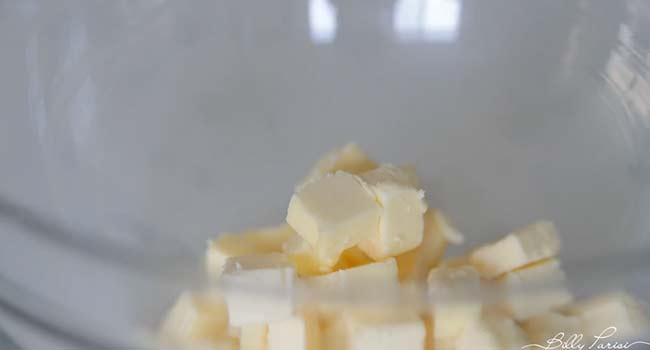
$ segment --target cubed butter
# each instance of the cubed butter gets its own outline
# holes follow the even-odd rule
[[[296,269],[299,276],[304,277],[314,276],[323,274],[338,270],[359,266],[373,262],[370,258],[357,247],[352,247],[343,251],[337,263],[331,267],[326,265],[326,263],[319,260],[313,248],[300,235],[294,234],[285,244],[283,250]]]
[[[399,288],[397,265],[394,258],[390,258],[384,261],[372,263],[352,268],[339,270],[331,273],[319,276],[307,278],[304,280],[308,287],[315,291],[321,291],[325,293],[342,293],[359,294],[372,291],[372,290],[381,292],[383,288]]]
[[[382,166],[361,175],[362,178],[373,193],[381,208],[378,230],[372,235],[361,241],[358,247],[374,260],[379,260],[404,253],[417,247],[422,242],[423,234],[423,215],[427,208],[424,198],[424,192],[408,183],[410,177],[399,168],[389,165]]]
[[[209,276],[216,278],[220,276],[227,258],[248,255],[281,252],[283,245],[291,236],[295,235],[295,231],[287,224],[283,224],[277,226],[247,231],[239,233],[222,233],[215,239],[209,242],[206,254],[206,266]]]
[[[297,186],[299,187],[309,182],[329,174],[336,173],[338,170],[353,174],[357,174],[371,170],[378,166],[359,146],[353,143],[349,143],[342,147],[332,150],[321,158],[312,168],[305,179]]]
[[[270,323],[268,327],[268,350],[321,350],[321,339],[320,328],[317,317],[310,315],[296,315],[283,320]]]
[[[548,259],[505,274],[496,281],[497,287],[502,294],[502,301],[498,303],[501,309],[507,314],[517,320],[521,321],[566,304],[572,301],[572,295],[565,285],[566,276],[562,270],[559,261],[555,259]]]
[[[340,314],[338,319],[325,333],[326,338],[327,350],[392,350],[396,349],[425,350],[426,327],[417,314],[406,311],[402,312],[397,311],[387,312],[359,312],[351,311]]]
[[[553,224],[547,221],[539,221],[508,235],[499,241],[486,245],[475,250],[470,254],[469,259],[470,263],[480,272],[482,277],[489,279],[495,278],[505,273],[535,262],[540,261],[555,256],[559,252],[560,244],[558,234]]]
[[[228,315],[225,302],[223,296],[215,291],[207,291],[203,292],[185,292],[180,295],[175,304],[170,310],[161,327],[163,337],[167,338],[172,341],[186,344],[198,342],[219,340],[225,337],[228,329]]]
[[[460,335],[455,342],[454,349],[508,350],[519,350],[528,344],[527,338],[525,333],[513,320],[506,316],[498,313],[488,313],[483,314],[480,318],[463,329]]]
[[[563,311],[568,315],[577,317],[580,321],[581,327],[584,331],[585,336],[589,339],[594,339],[593,336],[601,334],[611,327],[616,327],[616,329],[610,329],[611,335],[611,339],[623,339],[633,337],[649,330],[650,325],[646,311],[642,305],[630,295],[624,292],[615,292],[601,295],[600,295],[575,303],[566,307]]]
[[[246,324],[241,327],[240,344],[240,350],[268,350],[267,342],[268,326],[265,324]]]
[[[543,346],[552,345],[547,342],[561,332],[565,334],[565,338],[575,334],[582,334],[580,321],[577,317],[566,315],[554,311],[550,311],[531,318],[522,323],[522,329],[526,332],[528,339],[531,344],[537,344]]]
[[[294,269],[284,255],[275,253],[264,255],[259,255],[228,258],[220,281],[224,285],[230,323],[235,326],[242,326],[246,324],[265,323],[283,319],[289,317],[293,311],[293,289],[296,276]]]
[[[463,266],[458,268],[440,267],[431,270],[427,279],[428,289],[428,294],[432,304],[431,314],[433,319],[434,335],[435,342],[448,343],[452,340],[457,338],[464,328],[478,320],[481,314],[482,303],[480,297],[480,277],[477,271],[471,266]]]
[[[375,235],[378,229],[379,217],[381,209],[372,192],[364,185],[359,177],[343,172],[338,172],[333,175],[329,175],[309,183],[297,189],[290,201],[287,216],[287,221],[300,236],[314,249],[319,261],[330,267],[335,265],[343,251],[356,245],[363,240]]]
[[[447,219],[439,212],[433,209],[429,209],[423,216],[424,224],[422,243],[418,247],[396,257],[396,259],[399,269],[400,280],[405,281],[413,280],[416,281],[424,281],[430,269],[439,263],[443,255],[448,243],[462,242],[462,235],[450,225]]]

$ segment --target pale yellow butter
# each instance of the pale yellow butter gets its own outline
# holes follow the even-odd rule
[[[358,247],[376,261],[384,258],[401,254],[417,247],[422,242],[424,222],[423,215],[427,208],[424,198],[424,191],[416,188],[409,183],[411,177],[399,168],[389,165],[383,165],[378,168],[362,174],[361,177],[373,193],[381,207],[378,229],[373,235],[361,241]]]
[[[432,304],[433,333],[435,342],[448,343],[456,339],[465,328],[480,318],[482,305],[480,297],[480,277],[477,271],[471,266],[463,266],[458,268],[442,267],[435,268],[430,271],[427,280],[428,294]]]
[[[647,313],[647,309],[630,295],[625,292],[613,292],[592,297],[568,306],[563,311],[568,315],[577,317],[580,321],[581,328],[584,332],[585,337],[593,340],[595,335],[599,335],[607,329],[611,327],[616,327],[615,332],[611,334],[611,339],[623,339],[637,336],[650,329],[650,324]]]
[[[543,313],[551,309],[567,304],[572,301],[572,296],[565,285],[566,276],[562,270],[559,261],[555,259],[549,259],[505,274],[497,280],[497,285],[502,294],[503,300],[498,304],[504,312],[519,321],[524,320]]]
[[[284,255],[277,253],[269,254],[228,258],[220,281],[224,288],[230,322],[234,326],[263,323],[279,320],[289,317],[293,311],[293,289],[296,276],[294,269]]]
[[[368,256],[356,247],[349,248],[343,251],[337,263],[332,267],[325,265],[321,260],[320,262],[314,250],[301,236],[296,234],[285,243],[283,250],[296,269],[299,276],[306,277],[324,274],[337,270],[359,266],[373,262]]]
[[[486,245],[475,250],[469,255],[469,261],[481,274],[484,278],[491,279],[508,272],[532,263],[546,259],[555,256],[559,251],[560,243],[557,231],[552,223],[547,221],[539,221],[508,235],[499,241]]]
[[[298,186],[299,187],[309,182],[329,174],[334,173],[340,170],[353,174],[357,174],[371,170],[378,166],[359,146],[353,143],[349,143],[342,147],[332,150],[321,158],[313,167],[309,172],[307,176]]]
[[[531,344],[537,344],[543,346],[548,345],[548,341],[555,337],[560,332],[564,333],[566,337],[568,337],[574,334],[582,334],[581,325],[580,320],[576,317],[562,314],[558,312],[550,311],[531,318],[522,323],[523,330],[527,333],[528,339]]]
[[[223,296],[219,293],[215,291],[206,291],[204,292],[185,292],[181,294],[174,305],[169,312],[161,327],[163,337],[167,338],[172,341],[185,344],[199,342],[220,340],[227,337],[228,321],[228,315],[225,302]]]
[[[317,317],[310,315],[296,315],[283,320],[270,323],[268,327],[268,350],[321,350],[321,339],[320,328]]]
[[[422,242],[418,247],[396,257],[397,265],[398,263],[400,280],[405,281],[413,280],[416,281],[421,281],[425,280],[429,270],[440,262],[443,256],[448,243],[456,244],[463,242],[463,237],[449,222],[441,213],[430,208],[423,216],[424,223],[423,236]]]
[[[392,350],[396,349],[425,350],[426,329],[424,324],[417,314],[411,312],[394,310],[387,312],[376,310],[367,312],[344,311],[325,333],[326,338],[327,350]]]
[[[330,267],[335,265],[343,251],[356,245],[361,241],[374,235],[378,231],[379,217],[381,210],[373,195],[357,176],[342,172],[338,172],[333,175],[329,175],[309,183],[297,189],[290,201],[287,216],[287,221],[300,236],[313,248],[318,260],[322,265]]]
[[[240,344],[240,350],[268,350],[267,341],[268,326],[265,324],[246,324],[241,327]]]
[[[247,231],[239,233],[222,233],[215,239],[209,242],[206,254],[206,267],[209,275],[216,279],[220,276],[227,258],[246,255],[273,253],[274,252],[281,252],[283,245],[291,236],[295,235],[295,231],[287,224],[283,224],[277,226]]]

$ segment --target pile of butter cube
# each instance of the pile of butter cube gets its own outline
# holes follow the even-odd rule
[[[623,292],[612,292],[576,302],[565,284],[566,277],[557,258],[560,247],[559,235],[551,222],[539,221],[508,234],[500,240],[471,249],[466,255],[444,259],[446,246],[463,244],[464,238],[441,212],[428,206],[413,166],[378,165],[353,143],[326,154],[296,188],[288,205],[286,224],[236,234],[224,233],[209,243],[206,258],[207,273],[215,284],[203,290],[183,292],[161,326],[161,342],[174,349],[309,350],[413,350],[520,349],[528,344],[545,344],[559,332],[584,334],[585,342],[612,325],[617,327],[617,337],[624,338],[640,333],[648,328],[648,319],[640,302]]]

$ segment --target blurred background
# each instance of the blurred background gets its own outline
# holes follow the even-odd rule
[[[563,257],[570,278],[586,290],[622,285],[648,298],[650,249],[650,98],[649,71],[650,5],[643,1],[568,1],[540,2],[460,0],[312,0],[84,1],[0,0],[0,330],[0,340],[8,349],[139,348],[141,335],[178,291],[201,280],[201,259],[206,240],[219,233],[282,222],[293,187],[317,158],[330,149],[353,140],[381,162],[416,163],[431,206],[443,209],[470,239],[469,245],[487,241],[535,219],[546,218],[555,221],[564,239]]]

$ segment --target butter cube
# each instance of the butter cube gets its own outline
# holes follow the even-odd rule
[[[505,274],[497,280],[497,286],[503,294],[503,301],[499,303],[502,310],[507,314],[519,321],[524,320],[557,307],[567,304],[572,301],[572,296],[565,286],[566,277],[561,268],[559,261],[555,259],[549,259]]]
[[[330,266],[327,266],[325,262],[320,261],[313,248],[301,236],[296,234],[287,241],[283,249],[285,253],[296,269],[299,276],[312,276],[330,272],[334,269]]]
[[[318,319],[310,315],[293,316],[284,320],[270,323],[268,327],[268,350],[320,350],[321,346],[321,341],[320,328],[318,323]]]
[[[381,205],[381,211],[378,230],[372,235],[361,241],[358,247],[374,260],[380,260],[384,258],[398,255],[415,248],[423,241],[423,215],[427,208],[424,198],[424,192],[414,187],[408,183],[410,177],[399,168],[388,165],[383,166],[360,175],[374,194],[377,202]]]
[[[594,340],[593,336],[601,334],[611,327],[617,327],[614,329],[610,329],[611,335],[611,339],[621,339],[633,337],[648,331],[650,324],[646,313],[643,306],[626,292],[614,292],[593,297],[568,306],[564,310],[567,315],[573,316],[577,317],[580,321],[586,337]]]
[[[580,320],[576,317],[562,314],[558,312],[550,311],[536,316],[535,316],[523,322],[522,327],[527,334],[530,343],[544,346],[551,345],[547,342],[561,332],[564,333],[566,338],[574,334],[582,334]]]
[[[349,248],[343,251],[337,263],[333,267],[325,266],[326,263],[319,260],[314,250],[301,236],[296,234],[285,243],[283,250],[296,269],[299,276],[304,277],[319,275],[337,270],[349,268],[374,262],[368,256],[356,247]]]
[[[390,312],[342,312],[337,321],[325,333],[327,350],[392,350],[396,349],[425,350],[426,327],[417,314],[405,311],[401,312],[396,311]]]
[[[222,295],[215,291],[207,292],[185,292],[181,294],[175,304],[170,310],[161,327],[162,335],[172,341],[186,344],[190,343],[221,340],[227,332],[228,326],[228,315],[225,302]]]
[[[290,201],[287,216],[287,221],[299,235],[303,237],[315,251],[319,261],[323,262],[327,266],[334,266],[343,251],[356,245],[361,241],[375,234],[378,229],[379,215],[382,210],[372,194],[357,176],[342,172],[337,172],[309,183],[297,189]]]
[[[290,316],[293,310],[293,289],[295,277],[295,270],[283,255],[276,253],[264,255],[247,256],[228,258],[220,281],[225,288],[225,295],[231,324],[235,326],[242,326],[246,324],[263,323],[283,319]]]
[[[499,313],[486,313],[483,317],[496,336],[501,346],[501,349],[507,350],[505,349],[519,350],[528,344],[527,335],[514,320],[506,315]]]
[[[342,147],[332,150],[320,159],[313,167],[305,179],[297,186],[299,187],[309,182],[324,176],[338,171],[342,171],[353,174],[357,174],[371,170],[378,166],[359,146],[353,143],[349,143]]]
[[[435,268],[430,271],[427,281],[429,298],[433,304],[431,312],[432,314],[434,331],[433,332],[435,342],[447,342],[456,338],[467,326],[480,318],[482,303],[480,299],[480,277],[477,271],[471,266],[463,266],[457,268],[443,267]]]
[[[405,281],[412,280],[417,281],[421,281],[425,280],[429,270],[440,262],[448,243],[462,242],[462,235],[450,225],[446,218],[439,212],[430,208],[424,215],[423,220],[424,220],[423,239],[421,244],[416,248],[396,257],[396,259],[399,269],[400,280]]]
[[[485,313],[481,318],[467,326],[461,333],[455,342],[454,349],[508,350],[519,350],[528,344],[526,335],[520,327],[511,319],[501,314],[495,313]]]
[[[240,350],[268,350],[267,341],[268,326],[265,324],[248,324],[241,327],[240,344]]]
[[[372,263],[352,268],[339,270],[331,273],[319,276],[307,278],[304,280],[308,287],[315,291],[322,291],[328,293],[351,293],[362,294],[370,291],[368,289],[387,288],[399,288],[397,263],[393,257],[384,261]]]
[[[248,255],[281,252],[283,245],[291,236],[295,235],[295,231],[287,224],[282,225],[237,233],[222,233],[216,239],[209,242],[206,254],[206,266],[209,276],[216,278],[220,276],[227,258]]]
[[[483,278],[492,279],[505,273],[529,264],[555,256],[559,251],[560,243],[557,231],[552,223],[547,221],[539,221],[508,235],[502,239],[498,241],[479,248],[472,252],[469,257],[470,263],[475,266]]]

